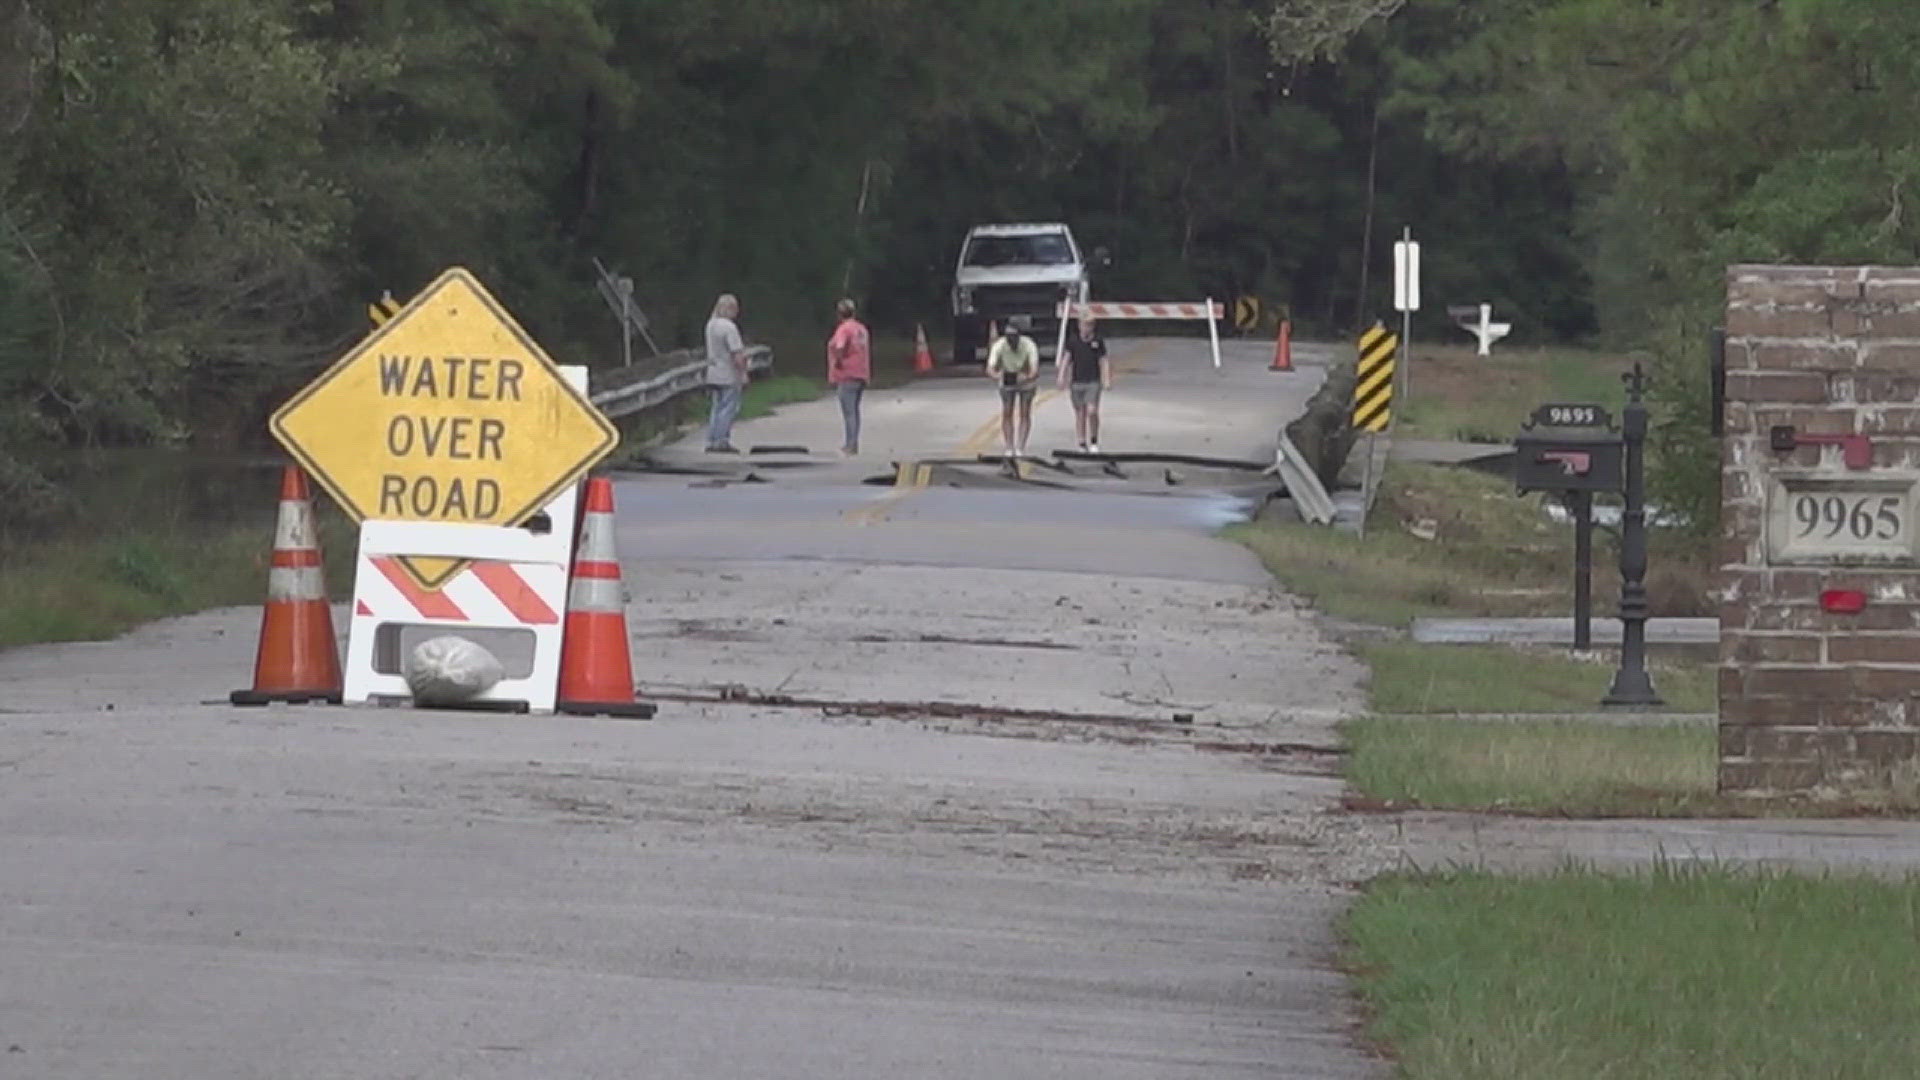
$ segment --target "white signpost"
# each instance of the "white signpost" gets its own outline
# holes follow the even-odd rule
[[[1410,326],[1412,313],[1420,308],[1420,245],[1412,239],[1409,226],[1394,246],[1394,307],[1402,315],[1402,329],[1397,345],[1398,352],[1394,371],[1389,377],[1394,388],[1391,398],[1391,408],[1384,426],[1391,427],[1406,407],[1412,354]],[[1364,538],[1367,515],[1371,512],[1377,492],[1375,477],[1377,426],[1368,428],[1362,488],[1362,505],[1358,526],[1359,535]],[[1384,328],[1369,332],[1377,340],[1385,336]],[[1363,337],[1362,352],[1364,362],[1368,353],[1367,339]],[[1363,387],[1356,386],[1357,394]]]
[[[1402,315],[1400,382],[1396,414],[1404,410],[1412,356],[1410,326],[1411,314],[1420,309],[1420,245],[1411,238],[1411,231],[1409,227],[1403,230],[1403,238],[1394,245],[1394,306]]]
[[[1395,244],[1394,302],[1396,310],[1403,312],[1417,311],[1420,306],[1420,245],[1410,239],[1410,228],[1403,239]]]

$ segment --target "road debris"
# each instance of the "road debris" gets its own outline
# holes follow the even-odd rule
[[[1194,725],[1193,713],[1175,714],[1168,719],[1111,714],[1085,713],[939,701],[889,701],[829,699],[754,691],[742,685],[715,686],[708,692],[647,689],[646,695],[655,700],[694,704],[728,704],[812,710],[828,716],[904,719],[953,719],[990,722],[1033,723],[1059,723],[1184,733]]]

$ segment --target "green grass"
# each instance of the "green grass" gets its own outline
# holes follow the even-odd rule
[[[259,604],[264,599],[274,526],[271,516],[253,522],[210,525],[199,528],[172,526],[11,546],[0,566],[0,648],[36,643],[111,639],[147,621],[225,605]],[[327,560],[327,584],[338,599],[350,589],[354,548],[349,527],[336,514],[321,512],[320,529]]]
[[[1357,808],[1446,810],[1579,818],[1648,817],[1760,817],[1911,816],[1920,810],[1920,769],[1900,765],[1841,800],[1831,796],[1760,799],[1718,794],[1716,730],[1710,725],[1658,720],[1628,725],[1595,720],[1546,718],[1484,719],[1406,716],[1369,716],[1342,725],[1349,751],[1346,777],[1354,792],[1349,804]]]
[[[1589,661],[1546,650],[1523,650],[1494,646],[1433,645],[1398,641],[1364,645],[1359,652],[1371,669],[1370,700],[1376,715],[1348,724],[1348,779],[1364,802],[1377,805],[1576,816],[1677,815],[1748,812],[1717,799],[1717,737],[1711,725],[1659,723],[1624,725],[1577,719],[1474,720],[1473,714],[1596,714],[1615,667],[1611,659]],[[1670,711],[1714,712],[1716,671],[1709,660],[1654,663],[1651,674]]]
[[[1479,442],[1504,442],[1510,440],[1536,405],[1554,402],[1602,404],[1617,413],[1625,395],[1618,377],[1628,363],[1622,356],[1579,349],[1526,349],[1494,347],[1492,357],[1479,357],[1467,346],[1429,346],[1416,343],[1408,376],[1407,394],[1396,423],[1397,434],[1410,438],[1451,439]]]
[[[1549,521],[1541,511],[1539,497],[1518,498],[1509,480],[1464,468],[1396,463],[1386,471],[1365,538],[1301,523],[1263,522],[1234,527],[1226,534],[1250,547],[1287,588],[1339,619],[1403,627],[1417,616],[1570,616],[1572,609],[1572,527]],[[1648,588],[1656,616],[1711,614],[1714,609],[1709,593],[1708,546],[1704,540],[1662,532],[1653,536]],[[1605,614],[1618,597],[1617,555],[1609,537],[1599,533],[1595,541],[1593,583],[1597,614]]]
[[[1402,627],[1416,617],[1452,614],[1529,615],[1563,596],[1560,568],[1570,564],[1570,543],[1498,479],[1468,470],[1395,464],[1382,481],[1380,499],[1365,539],[1311,524],[1259,523],[1236,527],[1227,534],[1250,547],[1286,587],[1337,618]],[[1418,539],[1403,523],[1433,522],[1435,539]]]
[[[280,469],[256,458],[149,450],[76,452],[45,463],[65,497],[54,513],[31,521],[0,522],[0,647],[46,642],[110,639],[149,620],[232,604],[258,604],[264,600],[275,522]],[[344,518],[323,495],[316,502],[316,521],[327,560],[326,581],[338,599],[350,589],[355,537]]]
[[[1584,660],[1559,650],[1389,641],[1360,646],[1360,654],[1373,671],[1369,691],[1375,712],[1413,714],[1558,713],[1595,711],[1610,684],[1618,659],[1609,651]],[[1667,659],[1656,656],[1648,665],[1656,687],[1671,712],[1712,712],[1718,707],[1715,662],[1706,658]]]
[[[1259,523],[1231,527],[1225,534],[1251,548],[1288,591],[1312,602],[1320,610],[1339,619],[1403,628],[1416,618],[1450,615],[1522,615],[1540,612],[1555,586],[1532,575],[1496,573],[1456,560],[1403,532],[1372,532],[1364,541],[1319,526]]]
[[[1404,1080],[1641,1080],[1646,1077],[1697,1080],[1873,1080],[1920,1075],[1920,1002],[1912,973],[1920,932],[1920,883],[1665,867],[1627,877],[1571,869],[1546,877],[1504,878],[1477,872],[1391,876],[1375,881],[1342,922],[1347,958],[1370,1017],[1369,1032],[1393,1054]]]
[[[739,419],[746,420],[769,415],[781,406],[817,399],[827,392],[827,385],[823,379],[794,375],[776,375],[755,380],[743,391]]]
[[[1494,478],[1459,469],[1395,466],[1382,481],[1374,525],[1363,538],[1316,525],[1261,523],[1229,529],[1229,535],[1251,548],[1291,593],[1303,596],[1335,618],[1400,627],[1424,615],[1520,615],[1540,606],[1540,598],[1516,590],[1553,590],[1553,571],[1563,548],[1546,522]],[[1422,502],[1408,507],[1416,522],[1428,518],[1425,503],[1444,508],[1447,521],[1434,520],[1435,540],[1420,540],[1395,520],[1394,503],[1401,492],[1418,492]]]
[[[1344,729],[1350,750],[1347,777],[1365,805],[1582,817],[1659,816],[1718,812],[1716,734],[1712,726],[1688,724],[1618,725],[1572,720],[1487,721],[1370,717],[1349,722]]]

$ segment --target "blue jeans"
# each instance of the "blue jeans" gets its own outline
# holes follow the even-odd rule
[[[865,380],[849,379],[837,384],[838,399],[843,416],[845,431],[845,440],[842,446],[849,451],[857,451],[859,442],[860,428],[860,406],[866,384]]]
[[[730,445],[731,430],[740,407],[743,388],[738,384],[732,385],[709,385],[710,411],[707,445],[711,448]]]

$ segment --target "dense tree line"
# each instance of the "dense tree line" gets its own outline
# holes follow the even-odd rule
[[[1903,209],[1914,152],[1907,119],[1920,12],[1826,0],[630,0],[0,0],[0,513],[25,514],[55,498],[33,464],[46,447],[257,439],[265,411],[364,332],[364,304],[387,288],[404,297],[448,264],[473,267],[558,357],[594,363],[614,356],[615,329],[592,289],[594,258],[632,276],[664,340],[690,342],[716,290],[741,293],[748,327],[824,328],[833,296],[854,293],[883,325],[939,324],[959,237],[974,221],[1058,218],[1115,254],[1098,296],[1260,295],[1319,332],[1346,332],[1382,309],[1384,251],[1404,223],[1426,241],[1429,337],[1452,333],[1435,314],[1444,304],[1494,300],[1527,338],[1694,342],[1726,260],[1910,257],[1916,234]]]
[[[1719,454],[1708,433],[1707,331],[1723,317],[1725,267],[1740,263],[1920,263],[1920,220],[1906,209],[1920,159],[1920,120],[1911,107],[1920,83],[1920,6],[1847,0],[1416,0],[1394,18],[1396,108],[1417,119],[1437,147],[1473,165],[1558,169],[1571,183],[1573,213],[1559,225],[1578,252],[1598,326],[1612,342],[1650,349],[1657,365],[1658,485],[1666,501],[1707,525],[1717,509]],[[1419,47],[1427,33],[1446,43],[1443,49]]]

